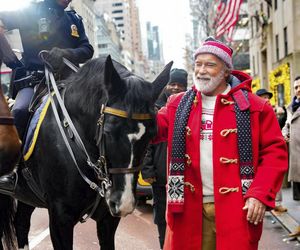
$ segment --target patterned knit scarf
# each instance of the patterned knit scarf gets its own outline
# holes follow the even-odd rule
[[[254,176],[254,171],[252,151],[252,143],[250,115],[250,108],[249,110],[250,105],[248,99],[248,92],[245,90],[239,90],[233,94],[233,98],[235,101],[235,108],[237,128],[237,132],[239,160],[240,174],[242,191],[243,195],[247,192],[253,180]]]
[[[185,153],[185,130],[188,120],[192,104],[196,94],[195,90],[189,89],[182,98],[176,111],[174,129],[172,141],[172,149],[168,181],[168,209],[170,212],[177,213],[183,212],[184,196],[184,183]],[[252,153],[252,144],[249,103],[247,91],[243,91],[239,90],[232,95],[235,101],[235,106],[237,125],[238,146],[239,154],[240,175],[241,179],[242,193],[245,194],[252,182],[254,175],[254,171]]]
[[[196,95],[196,91],[190,88],[185,94],[181,100],[178,107],[176,111],[175,121],[172,142],[172,149],[169,174],[168,181],[168,209],[172,212],[183,212],[184,194],[184,180],[185,156],[185,149],[186,151],[185,142],[185,131],[189,116],[192,104]]]

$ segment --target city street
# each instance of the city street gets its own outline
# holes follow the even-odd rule
[[[194,217],[202,214],[202,204],[216,201],[216,210],[208,209],[207,213],[216,211],[218,250],[238,250],[251,248],[251,238],[256,239],[261,227],[249,226],[243,216],[242,206],[249,211],[249,220],[260,220],[265,216],[259,250],[300,250],[300,41],[300,0],[163,0],[0,0],[0,96],[0,193],[11,194],[28,201],[44,200],[54,215],[63,213],[65,221],[51,215],[51,230],[57,224],[65,229],[79,217],[75,210],[82,207],[82,213],[90,210],[92,190],[105,193],[112,214],[119,215],[132,211],[134,202],[132,192],[137,173],[141,170],[141,176],[154,187],[167,185],[171,212],[184,212],[184,216],[174,216],[170,238],[178,250],[201,250],[201,241],[193,240],[201,235],[202,222]],[[131,215],[121,219],[115,238],[115,250],[160,250],[157,227],[153,222],[153,209],[151,200],[139,204]],[[54,250],[50,238],[48,213],[46,209],[36,209],[32,215],[28,250]],[[85,224],[78,223],[74,229],[73,250],[100,250],[95,220],[89,219]],[[70,249],[67,239],[69,230],[55,234],[55,249]],[[37,197],[26,197],[29,187]],[[209,232],[211,223],[203,224],[204,232]],[[283,186],[280,182],[286,170]],[[92,189],[82,185],[84,180]],[[109,236],[102,238],[102,246]],[[266,205],[269,211],[263,214]],[[103,224],[109,228],[110,222]]]
[[[155,250],[159,249],[156,228],[152,221],[152,207],[149,203],[138,206],[136,210],[132,214],[121,220],[121,221],[116,234],[116,250]],[[286,241],[286,237],[288,233],[274,218],[269,212],[266,215],[263,234],[259,249],[262,250],[287,250],[300,249],[299,243],[297,246],[297,241]],[[32,218],[32,226],[30,234],[30,249],[39,250],[49,250],[53,249],[50,241],[49,232],[47,225],[47,210],[43,209],[36,209]],[[94,250],[99,249],[98,242],[96,235],[96,226],[94,220],[90,220],[83,224],[78,224],[75,229],[74,238],[74,250]]]

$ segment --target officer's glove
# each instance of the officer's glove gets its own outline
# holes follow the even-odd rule
[[[63,61],[63,57],[70,59],[71,55],[70,51],[67,49],[62,49],[55,47],[54,48],[50,50],[48,55],[46,59],[47,62],[51,65],[54,72],[61,72],[65,65],[64,65]]]

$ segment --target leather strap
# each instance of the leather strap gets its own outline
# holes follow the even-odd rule
[[[45,208],[47,207],[45,198],[45,194],[43,193],[42,192],[40,187],[36,182],[33,177],[31,171],[28,167],[26,167],[22,169],[22,173],[23,175],[26,180],[26,182],[30,188],[39,200],[43,205]]]
[[[119,109],[117,109],[110,107],[105,107],[104,112],[104,113],[111,114],[116,116],[125,118],[129,118],[129,116],[127,112]],[[132,119],[139,120],[147,120],[152,119],[151,115],[148,113],[143,114],[141,113],[133,113],[131,117]]]
[[[0,116],[0,125],[14,125],[14,118],[12,117]]]
[[[109,168],[108,171],[110,174],[125,174],[134,173],[140,171],[142,169],[142,165],[141,165],[137,167],[127,168]]]

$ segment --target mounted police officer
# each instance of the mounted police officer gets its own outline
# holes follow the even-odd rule
[[[12,111],[20,139],[23,139],[30,114],[28,108],[34,92],[34,86],[42,81],[44,74],[44,66],[38,55],[40,51],[45,50],[50,51],[47,58],[46,58],[60,79],[65,78],[70,72],[63,68],[63,56],[75,64],[78,65],[85,62],[93,56],[93,49],[86,35],[81,17],[74,11],[64,11],[72,0],[45,0],[42,2],[32,3],[25,9],[13,12],[4,12],[0,13],[0,32],[2,33],[6,30],[19,29],[24,51],[20,60],[16,57],[12,58],[8,61],[5,61],[6,65],[13,70],[13,97],[15,97],[15,103]],[[0,178],[0,188],[9,191],[14,189],[15,183],[12,176],[5,176]]]

